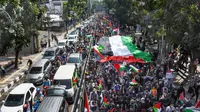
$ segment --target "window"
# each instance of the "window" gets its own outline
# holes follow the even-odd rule
[[[23,104],[24,100],[24,94],[9,94],[9,95],[6,100],[4,104],[6,106],[14,107],[15,106],[19,106]]]
[[[60,53],[59,52],[59,48],[56,49],[56,54]]]
[[[49,89],[46,91],[46,95],[49,96],[65,96],[63,95],[67,94],[65,90],[63,89],[57,89],[53,88],[55,89]]]
[[[72,86],[72,80],[70,79],[66,79],[68,80],[54,80],[54,84],[57,85],[65,85],[67,87],[64,89],[70,89]]]
[[[54,56],[54,51],[46,51],[44,54],[45,57],[52,56]]]
[[[33,93],[35,89],[36,88],[32,87],[28,90],[32,93]]]
[[[37,74],[42,72],[42,67],[32,67],[30,71],[30,74]]]
[[[75,39],[75,37],[68,37],[68,39]]]
[[[69,63],[80,63],[80,59],[78,58],[73,57],[69,57],[68,62]]]
[[[44,66],[43,72],[44,71],[45,71],[49,65],[49,61],[47,61]]]
[[[30,92],[28,91],[26,95],[26,97],[25,101],[29,101],[29,100],[31,96]]]
[[[65,42],[60,42],[59,41],[58,46],[65,46]]]
[[[65,108],[65,102],[64,99],[60,108],[59,112],[64,112]]]

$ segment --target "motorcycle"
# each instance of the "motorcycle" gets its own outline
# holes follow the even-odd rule
[[[41,102],[40,100],[35,100],[35,102],[33,106],[33,112],[36,112]]]
[[[46,96],[46,90],[50,87],[48,86],[43,86],[43,95]]]

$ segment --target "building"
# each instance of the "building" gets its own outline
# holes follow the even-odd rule
[[[56,14],[62,16],[63,12],[63,2],[68,0],[46,0],[46,1],[41,3],[41,4],[46,6],[48,10],[47,13],[48,14]]]

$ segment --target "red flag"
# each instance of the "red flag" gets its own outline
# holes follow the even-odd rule
[[[108,112],[114,112],[115,110],[115,108],[113,108]]]
[[[88,110],[85,112],[90,112],[89,102],[88,97],[86,90],[85,88],[84,93],[84,106],[85,110]]]
[[[108,103],[106,96],[104,96],[103,99],[103,104],[105,105],[109,104]]]
[[[118,71],[119,71],[120,67],[120,65],[118,64],[114,64],[115,69]]]
[[[110,20],[109,26],[112,27],[112,22]]]
[[[179,100],[184,100],[184,93],[182,92],[179,97]]]
[[[161,107],[161,102],[154,104],[154,107],[160,109]]]
[[[195,106],[195,108],[199,108],[200,106],[200,99]]]

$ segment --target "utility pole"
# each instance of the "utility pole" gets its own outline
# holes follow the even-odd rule
[[[88,0],[88,5],[89,13],[89,17],[91,14],[91,0]]]

